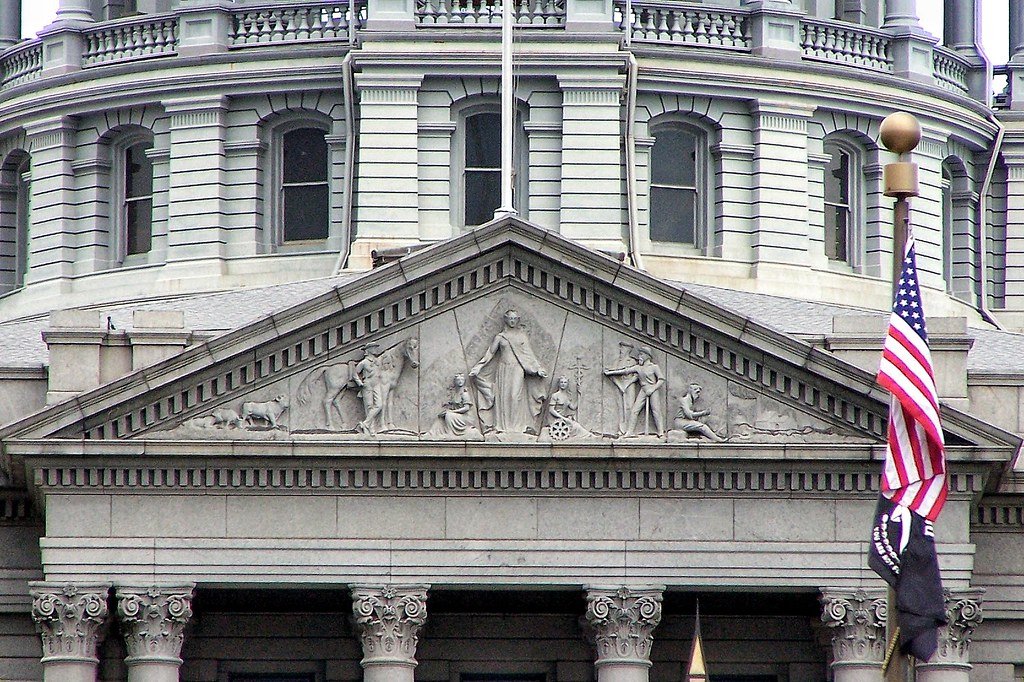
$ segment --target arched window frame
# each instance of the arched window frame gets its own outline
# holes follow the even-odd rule
[[[471,117],[481,114],[494,114],[500,116],[500,101],[494,97],[477,97],[454,104],[452,111],[452,119],[455,126],[455,133],[452,139],[451,158],[451,214],[454,225],[460,229],[472,229],[476,224],[467,225],[466,218],[467,212],[466,171],[467,135],[468,121]],[[520,217],[527,218],[529,210],[529,139],[525,128],[529,118],[529,109],[525,102],[517,101],[513,146],[514,183],[513,194],[513,203]]]
[[[3,267],[0,271],[0,293],[14,290],[24,286],[29,266],[29,240],[31,217],[31,157],[25,150],[17,150],[7,156],[0,168],[0,182],[3,201],[0,210],[3,220],[2,226],[4,235],[0,240],[3,244]]]
[[[279,117],[266,127],[269,152],[268,176],[264,178],[265,225],[263,230],[265,246],[268,251],[284,253],[329,250],[339,228],[339,220],[335,213],[335,196],[336,192],[334,171],[336,150],[332,144],[334,123],[328,116],[314,111],[303,111]],[[285,147],[287,134],[303,129],[314,129],[323,132],[326,149],[325,179],[327,198],[327,223],[325,236],[321,238],[285,240]]]
[[[688,254],[699,255],[707,253],[711,241],[710,235],[714,220],[714,192],[713,182],[715,171],[712,164],[711,143],[713,139],[713,132],[709,127],[691,119],[669,114],[654,118],[648,125],[649,141],[646,228],[645,233],[649,246],[657,245],[659,251],[675,252],[684,255]],[[675,133],[692,136],[695,151],[693,187],[695,204],[693,242],[655,239],[652,229],[655,210],[655,187],[659,185],[655,163],[659,135]]]
[[[973,302],[980,289],[979,254],[981,246],[977,241],[974,216],[977,198],[973,192],[971,180],[965,164],[959,157],[951,156],[944,160],[941,167],[942,267],[943,279],[947,293],[968,302]]]
[[[847,268],[855,272],[863,272],[865,265],[867,180],[864,172],[867,153],[863,146],[842,134],[828,135],[823,142],[823,153],[826,158],[832,158],[832,149],[848,159],[848,168],[845,181],[845,201],[839,200],[830,191],[830,185],[841,180],[832,175],[832,162],[825,160],[822,190],[823,210],[822,236],[825,254],[830,267]],[[839,206],[845,207],[847,218],[844,228],[830,229],[829,220],[830,210],[834,211]],[[836,246],[840,229],[845,230],[845,255]]]
[[[150,155],[154,142],[154,136],[152,131],[139,128],[118,131],[110,145],[112,177],[111,185],[112,195],[110,221],[111,228],[109,249],[112,255],[112,261],[115,266],[130,266],[147,264],[153,251],[153,198],[154,192],[153,163]],[[130,250],[130,205],[148,202],[149,206],[147,249]],[[136,150],[147,157],[150,174],[148,180],[149,194],[132,192],[128,186],[128,155],[131,150]]]

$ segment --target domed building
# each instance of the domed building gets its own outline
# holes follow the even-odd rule
[[[1010,0],[1010,63],[993,67],[976,41],[979,0],[946,0],[942,40],[921,28],[914,0],[519,0],[515,4],[510,166],[502,167],[500,0],[61,0],[56,20],[32,39],[20,38],[21,0],[3,0],[0,13],[0,575],[0,680],[31,681],[350,682],[793,682],[882,680],[887,608],[884,584],[867,565],[890,400],[874,379],[892,301],[893,199],[885,195],[884,166],[899,160],[878,141],[881,121],[896,110],[912,113],[922,126],[911,215],[946,445],[950,497],[934,528],[950,620],[917,680],[1014,682],[1024,678],[1024,464],[1018,464],[1024,409],[1024,0]],[[1006,91],[991,96],[993,74],[1007,77]],[[503,203],[502,178],[511,177],[513,206]],[[690,646],[700,632],[706,672]]]

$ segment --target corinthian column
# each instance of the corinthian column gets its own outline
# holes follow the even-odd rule
[[[364,671],[364,682],[413,682],[417,662],[415,658],[419,630],[425,622],[427,616],[426,603],[428,585],[389,585],[383,586],[357,585],[352,587],[353,607],[353,621],[359,634],[363,652],[363,658],[360,663]]]
[[[973,631],[982,621],[981,597],[983,590],[947,590],[945,598],[947,625],[939,629],[937,650],[930,662],[918,664],[916,668],[918,682],[968,682],[970,671],[972,667],[969,663],[969,648]]]
[[[835,682],[879,682],[883,681],[882,668],[886,644],[885,633],[887,613],[886,589],[846,590],[825,588],[821,590],[822,621],[832,632],[833,660],[832,669]]]
[[[43,653],[41,660],[45,682],[96,682],[98,662],[97,648],[105,633],[108,613],[107,600],[110,585],[83,585],[43,583],[30,583],[32,600],[32,617],[41,636]]]
[[[587,587],[587,606],[583,625],[590,635],[596,650],[596,660],[597,682],[649,682],[650,654],[653,642],[653,631],[661,621],[663,586],[641,588],[615,588]]]
[[[191,602],[194,592],[194,584],[180,586],[117,587],[117,610],[127,651],[125,662],[128,669],[128,682],[175,682],[179,680],[180,655],[184,637],[184,630],[192,615]]]

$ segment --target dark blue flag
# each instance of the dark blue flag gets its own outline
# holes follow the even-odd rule
[[[900,651],[927,662],[937,650],[937,628],[946,624],[945,604],[935,545],[932,523],[913,511],[880,495],[871,537],[871,545],[868,555],[868,565],[894,589],[896,600],[897,620],[900,630]]]

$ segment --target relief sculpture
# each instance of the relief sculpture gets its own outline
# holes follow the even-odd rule
[[[707,418],[712,414],[710,409],[698,409],[697,405],[704,387],[692,381],[688,386],[687,392],[678,398],[679,407],[673,425],[674,429],[684,432],[689,437],[703,437],[716,442],[726,440],[707,424]]]
[[[479,408],[483,422],[497,432],[526,433],[537,434],[538,420],[546,388],[541,380],[548,375],[535,354],[526,331],[520,324],[521,318],[516,310],[510,309],[503,316],[504,329],[495,335],[484,355],[470,371],[469,376],[473,379],[479,398]]]
[[[446,439],[444,438],[475,440],[481,439],[481,433],[475,425],[474,405],[466,384],[466,374],[458,373],[453,378],[446,401],[442,406],[442,411],[438,414],[435,424],[426,434],[429,438]]]
[[[577,438],[593,436],[590,432],[577,422],[577,412],[579,401],[579,381],[574,395],[569,389],[569,379],[565,375],[558,377],[556,384],[557,387],[548,400],[548,435],[552,441],[563,441]]]
[[[625,400],[626,390],[636,383],[636,392],[625,423],[624,435],[631,436],[650,434],[652,425],[654,434],[660,437],[665,434],[664,423],[658,400],[662,388],[665,384],[665,378],[659,366],[653,362],[653,352],[648,346],[640,346],[635,348],[631,356],[635,359],[635,363],[624,367],[604,370],[604,375],[612,378],[619,377],[627,377],[630,381],[623,383],[616,382]],[[643,420],[642,431],[640,427],[641,416]]]
[[[365,435],[373,435],[378,432],[394,429],[391,411],[391,394],[407,364],[413,368],[419,367],[419,340],[412,336],[378,355],[379,343],[368,343],[363,348],[364,356],[361,360],[335,364],[317,368],[305,377],[297,390],[297,396],[300,406],[308,403],[314,391],[322,388],[326,392],[321,402],[327,430],[334,431],[344,430],[336,422],[336,416],[341,416],[341,400],[345,390],[355,389],[363,405],[363,418],[355,427]]]

